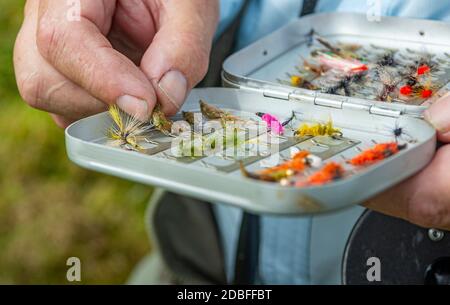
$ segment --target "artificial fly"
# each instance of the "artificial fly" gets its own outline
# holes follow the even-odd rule
[[[328,122],[324,124],[320,123],[316,123],[311,125],[305,123],[299,126],[299,128],[295,131],[294,135],[300,137],[307,136],[325,136],[338,137],[342,137],[343,134],[341,130],[337,128],[335,128],[332,119],[328,119],[330,120]]]
[[[189,123],[187,124],[194,125],[195,123],[195,113],[193,112],[187,112],[183,111],[182,113],[183,119],[187,122]]]
[[[289,74],[287,74],[290,80],[289,84],[294,87],[303,88],[310,90],[316,90],[319,88],[318,87],[306,79],[306,78],[299,75],[292,75],[288,73]]]
[[[295,113],[293,112],[291,117],[285,121],[284,122],[280,122],[276,116],[267,113],[263,113],[259,112],[255,114],[262,119],[267,125],[268,126],[268,130],[276,134],[277,135],[281,135],[285,132],[285,127],[292,122],[295,118]]]
[[[318,60],[321,65],[327,68],[332,70],[341,71],[348,74],[358,73],[366,71],[369,69],[367,65],[355,59],[346,59],[333,54],[319,52],[317,55]]]
[[[386,159],[396,154],[407,147],[407,144],[400,145],[394,142],[392,143],[384,143],[375,145],[374,147],[364,151],[358,155],[346,162],[354,166],[358,166],[359,167],[371,165],[378,162]]]
[[[128,115],[120,109],[115,105],[114,105],[109,108],[109,115],[113,122],[113,126],[108,129],[107,133],[108,145],[115,147],[123,148],[128,150],[139,151],[143,150],[142,145],[138,144],[146,139],[144,135],[149,129],[148,125],[139,121],[136,117]]]
[[[322,37],[319,36],[315,31],[311,31],[309,35],[311,36],[311,40],[314,41],[314,36],[316,41],[324,47],[330,52],[340,57],[348,59],[355,59],[359,57],[356,53],[356,52],[362,48],[362,46],[358,44],[339,44],[338,46],[334,46],[333,44]]]
[[[168,119],[161,109],[161,105],[157,104],[153,111],[152,116],[152,123],[154,128],[162,133],[167,136],[172,136],[171,132],[172,132],[173,121],[172,123],[172,121]]]
[[[323,168],[310,176],[306,180],[301,180],[296,183],[296,187],[315,186],[321,186],[339,180],[343,178],[345,174],[345,170],[342,165],[334,162],[329,162],[331,163],[326,164]]]
[[[323,88],[322,92],[326,93],[331,94],[337,94],[339,90],[344,90],[345,96],[351,96],[351,85],[354,83],[359,83],[363,81],[366,74],[365,70],[362,72],[351,75],[348,75],[339,80],[337,84],[334,85],[327,88]]]
[[[308,167],[315,167],[320,166],[321,160],[317,157],[312,155],[306,151],[300,151],[294,155],[292,159],[281,164],[277,166],[259,171],[255,173],[252,173],[246,170],[244,164],[240,161],[240,168],[242,173],[245,177],[257,180],[269,182],[282,182],[286,179],[290,178],[301,173]]]
[[[231,122],[240,121],[239,117],[234,116],[227,112],[215,106],[209,104],[202,100],[200,100],[200,106],[201,112],[207,119],[214,120],[219,120],[223,123],[221,124],[224,125],[228,122],[233,121]]]
[[[382,89],[379,95],[378,96],[378,100],[382,101],[391,102],[393,99],[391,95],[396,89],[400,81],[395,79],[395,77],[386,69],[380,66],[379,66],[376,71],[377,74],[382,84]]]

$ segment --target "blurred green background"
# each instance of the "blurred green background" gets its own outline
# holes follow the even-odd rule
[[[13,44],[22,19],[24,0],[1,0],[0,5],[0,198],[0,284],[66,284],[67,259],[74,256],[80,258],[82,263],[82,284],[123,283],[136,263],[149,251],[149,243],[145,232],[144,211],[151,192],[149,187],[134,184],[83,170],[72,164],[66,156],[63,131],[57,128],[47,114],[29,108],[21,99],[17,91],[12,64]]]

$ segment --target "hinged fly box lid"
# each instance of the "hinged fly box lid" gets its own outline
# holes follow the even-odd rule
[[[289,99],[292,95],[301,96],[328,107],[342,107],[342,101],[364,108],[373,107],[374,111],[385,111],[388,116],[391,111],[420,117],[427,106],[446,93],[450,88],[448,83],[450,72],[450,24],[443,22],[419,19],[411,19],[395,17],[381,17],[380,21],[370,21],[366,15],[351,13],[328,13],[310,15],[292,22],[228,58],[223,65],[223,81],[225,86],[258,91],[265,95],[282,99]],[[410,102],[394,98],[388,102],[380,101],[379,93],[368,91],[365,84],[360,85],[360,90],[356,90],[334,94],[334,89],[324,86],[311,91],[301,84],[299,89],[289,85],[289,75],[299,74],[298,67],[303,65],[303,61],[309,61],[312,52],[320,47],[326,51],[326,47],[317,43],[313,37],[321,37],[337,47],[338,43],[361,48],[354,53],[363,58],[367,56],[379,56],[378,61],[382,60],[385,53],[393,52],[393,60],[401,61],[410,60],[414,66],[414,58],[426,57],[439,72],[429,80],[434,83],[432,98],[429,90],[424,89],[423,97]],[[406,79],[403,85],[408,85]],[[402,86],[400,80],[397,85]]]

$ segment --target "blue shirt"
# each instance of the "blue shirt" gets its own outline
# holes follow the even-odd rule
[[[312,217],[288,218],[264,216],[261,219],[261,237],[259,271],[259,282],[263,284],[338,284],[337,276],[329,277],[334,280],[312,281],[312,273],[322,271],[311,267],[311,252]],[[367,0],[319,0],[317,5],[316,12],[357,12],[365,14],[370,10],[375,10],[382,16],[396,16],[442,20],[450,21],[450,0]],[[251,0],[243,20],[238,37],[238,48],[242,48],[277,29],[298,17],[304,0]],[[217,205],[215,210],[221,232],[224,245],[228,277],[233,278],[234,263],[242,214],[239,209]],[[234,19],[242,7],[244,0],[221,0],[221,20],[218,33],[223,32]],[[332,248],[335,253],[334,258],[328,259],[329,265],[340,265],[343,248],[337,245]],[[328,232],[332,234],[340,233],[348,236],[349,223],[336,223],[336,232]],[[333,272],[338,272],[340,268],[336,268]]]

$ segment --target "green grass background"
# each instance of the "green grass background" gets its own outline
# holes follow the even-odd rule
[[[13,44],[22,19],[24,0],[1,0],[0,5],[0,284],[66,284],[66,260],[71,256],[80,257],[82,264],[82,284],[123,283],[133,267],[149,250],[149,243],[145,234],[144,211],[151,192],[149,187],[134,184],[83,170],[72,164],[66,156],[63,131],[57,128],[47,114],[30,108],[23,102],[17,92],[12,63]]]

